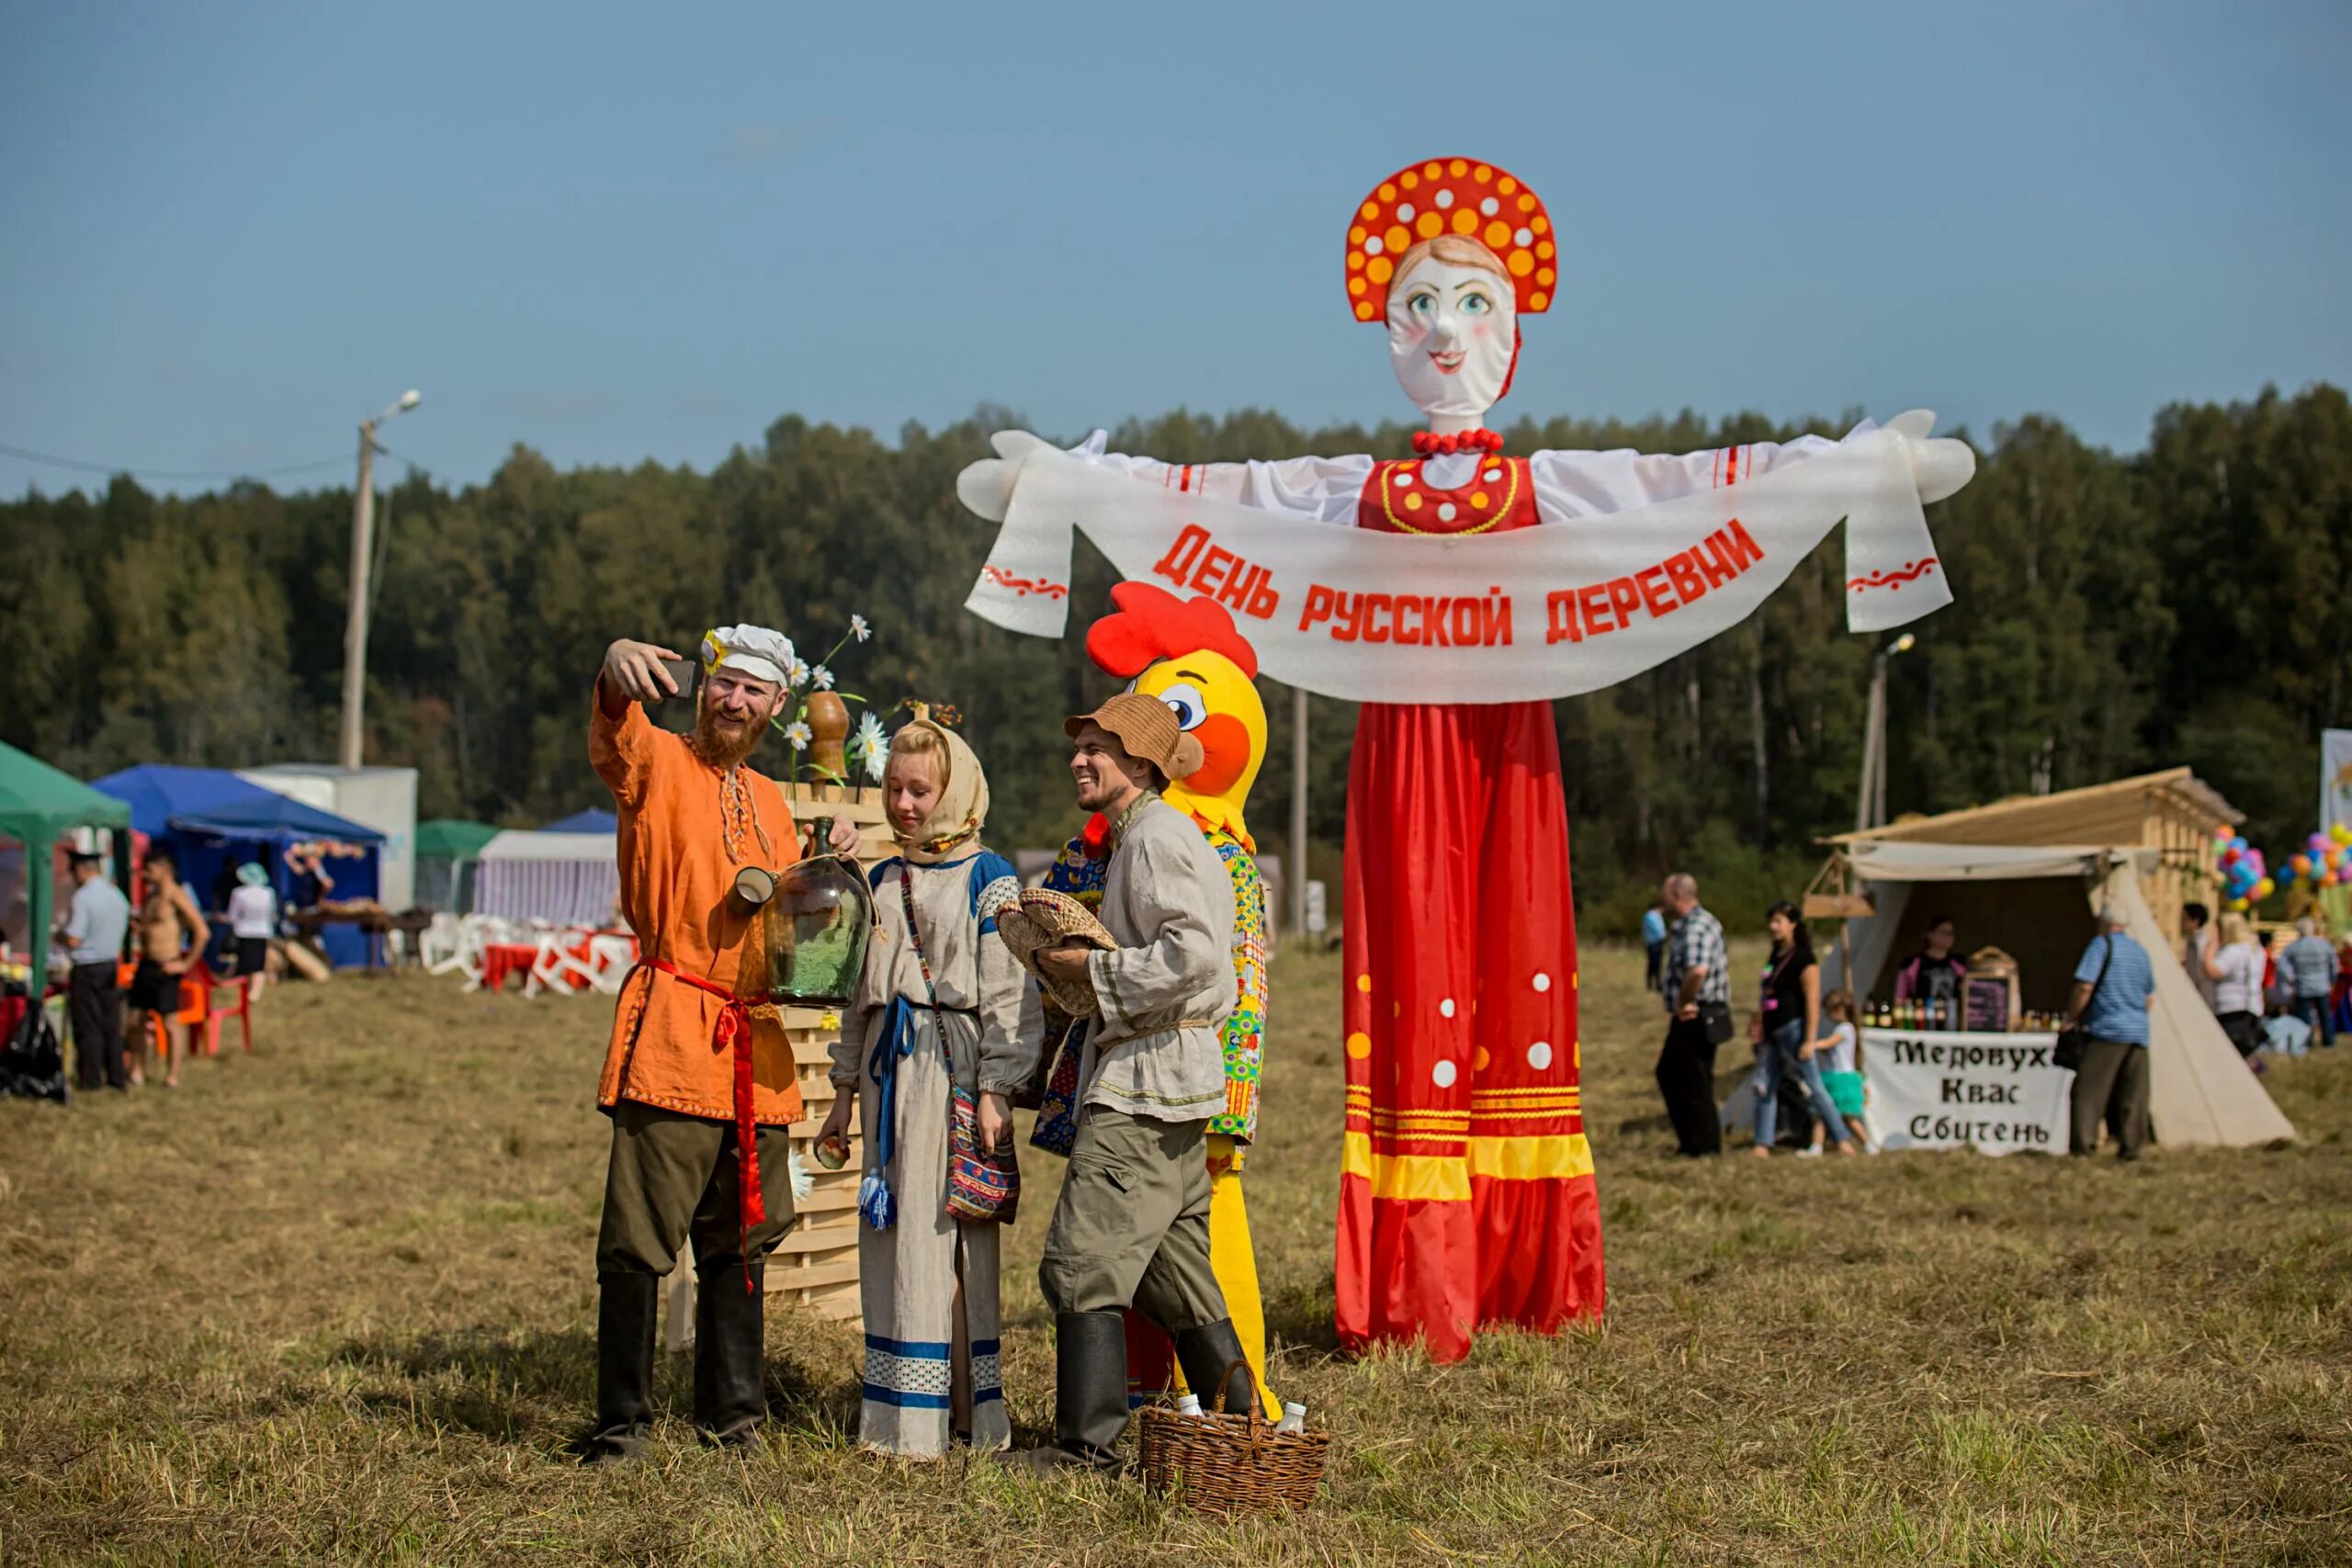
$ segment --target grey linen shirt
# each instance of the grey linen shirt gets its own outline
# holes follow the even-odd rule
[[[1081,1102],[1166,1122],[1204,1121],[1224,1111],[1227,1097],[1220,1027],[1237,1003],[1234,899],[1229,874],[1195,823],[1153,794],[1146,794],[1116,823],[1100,917],[1119,950],[1091,953],[1088,972],[1101,1014],[1086,1043]]]

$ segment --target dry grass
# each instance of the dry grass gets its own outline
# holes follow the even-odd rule
[[[288,988],[269,998],[260,1054],[196,1065],[187,1089],[53,1109],[0,1104],[0,1560],[24,1562],[1240,1563],[1401,1562],[2340,1562],[2352,1559],[2352,1051],[2285,1066],[2270,1081],[2305,1141],[2279,1151],[2161,1152],[2136,1168],[1954,1156],[1675,1164],[1647,1076],[1658,1022],[1637,992],[1638,957],[1600,951],[1585,971],[1585,1061],[1615,1292],[1605,1326],[1549,1340],[1491,1335],[1464,1365],[1436,1370],[1411,1353],[1341,1360],[1328,1329],[1340,1085],[1332,961],[1287,957],[1278,968],[1265,1136],[1250,1179],[1283,1388],[1339,1433],[1336,1470],[1322,1506],[1304,1517],[1222,1528],[1118,1488],[1025,1483],[982,1466],[899,1467],[854,1453],[854,1335],[779,1313],[770,1319],[772,1436],[748,1462],[701,1451],[684,1425],[684,1362],[664,1370],[675,1419],[652,1463],[617,1474],[578,1471],[566,1454],[592,1404],[592,1248],[605,1132],[588,1102],[605,1022],[599,1002],[463,997],[448,983],[406,980]],[[1050,1334],[1032,1277],[1042,1221],[1017,1226],[1008,1267],[1008,1385],[1025,1429],[1050,1415]],[[1057,1167],[1032,1163],[1038,1217]]]

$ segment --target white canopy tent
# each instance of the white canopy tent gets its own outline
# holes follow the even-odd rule
[[[600,928],[609,924],[618,890],[616,835],[512,829],[498,834],[482,846],[474,879],[471,912],[503,919]]]
[[[2296,1134],[2234,1049],[2177,961],[2143,894],[2141,879],[2158,869],[2159,850],[2085,846],[2006,846],[1855,840],[1841,849],[1849,885],[1870,898],[1875,912],[1846,921],[1845,958],[1852,966],[1849,980],[1837,951],[1825,957],[1823,983],[1869,996],[1883,970],[1940,915],[1949,915],[1961,929],[1963,946],[1989,942],[2017,957],[2030,1008],[2063,1009],[2079,953],[2095,932],[2096,909],[2103,903],[2116,903],[2127,917],[2127,932],[2149,953],[2157,987],[2151,1013],[2151,1119],[2159,1141],[2169,1146],[2258,1145]]]

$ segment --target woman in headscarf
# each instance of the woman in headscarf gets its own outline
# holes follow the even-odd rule
[[[832,1051],[831,1080],[841,1091],[818,1138],[820,1145],[845,1134],[854,1102],[860,1111],[865,1174],[860,1191],[860,1279],[865,1337],[860,1442],[869,1449],[911,1458],[940,1457],[957,1438],[985,1451],[1008,1447],[1011,1436],[999,1369],[999,1226],[959,1220],[948,1212],[952,1082],[977,1099],[978,1136],[989,1148],[1011,1145],[1010,1094],[1031,1075],[1038,1032],[1023,1027],[1026,976],[982,912],[984,894],[1001,883],[1018,888],[1012,866],[980,842],[989,798],[982,766],[968,745],[920,711],[892,739],[884,784],[886,809],[899,852],[871,872],[877,925],[854,998]]]

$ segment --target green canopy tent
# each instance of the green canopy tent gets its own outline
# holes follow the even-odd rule
[[[482,847],[501,830],[493,826],[459,819],[430,819],[417,824],[414,840],[414,854],[419,858],[432,857],[452,860],[478,859]]]
[[[462,914],[467,912],[469,885],[472,865],[480,859],[481,848],[501,830],[486,824],[459,819],[429,819],[417,825],[414,842],[415,878],[413,897],[417,908]]]
[[[130,825],[129,806],[14,748],[0,741],[0,836],[23,843],[29,921],[28,938],[33,987],[37,995],[44,978],[54,893],[52,884],[52,848],[60,836],[78,827],[128,830]]]

